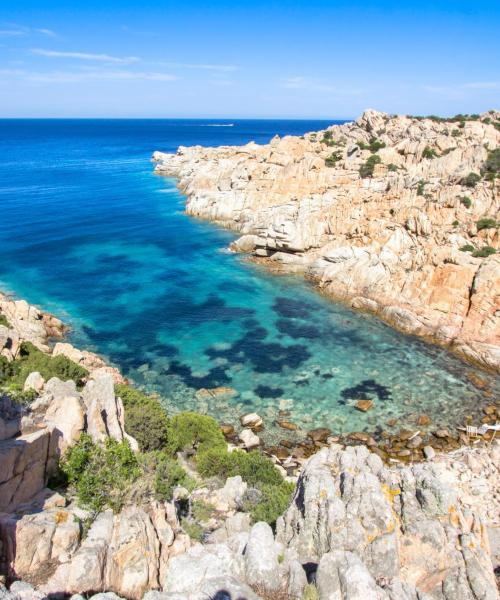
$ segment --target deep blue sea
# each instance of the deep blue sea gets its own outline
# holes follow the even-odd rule
[[[240,414],[255,410],[263,416],[270,436],[279,409],[291,411],[287,418],[304,429],[327,425],[335,432],[373,430],[397,416],[398,427],[414,423],[417,414],[428,413],[437,424],[460,424],[466,414],[479,414],[483,398],[465,375],[470,368],[443,350],[395,332],[374,318],[361,315],[321,297],[299,278],[272,275],[226,250],[234,234],[184,215],[184,197],[176,190],[176,180],[155,175],[149,158],[154,150],[175,151],[178,145],[211,145],[267,142],[276,134],[300,134],[329,125],[323,121],[234,121],[230,122],[195,120],[0,120],[0,287],[60,316],[72,326],[71,342],[104,355],[140,386],[159,395],[168,411],[191,409],[207,412],[225,421],[235,422]],[[207,399],[196,394],[198,389],[230,386],[238,392],[234,398]],[[353,408],[355,400],[373,398],[376,407],[364,415]]]

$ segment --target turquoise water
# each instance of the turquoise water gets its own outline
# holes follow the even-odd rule
[[[71,342],[103,354],[145,390],[159,393],[168,411],[195,409],[234,423],[242,412],[257,411],[264,417],[268,436],[275,432],[272,425],[280,409],[291,411],[287,418],[304,429],[326,425],[334,431],[373,430],[397,416],[400,426],[413,423],[417,414],[428,413],[439,424],[460,424],[466,414],[478,415],[486,400],[465,376],[469,367],[443,350],[397,333],[375,319],[323,299],[298,278],[275,276],[225,250],[234,234],[183,215],[184,197],[177,191],[175,180],[154,175],[150,157],[153,150],[174,151],[179,144],[242,144],[252,139],[264,143],[277,133],[299,134],[327,126],[325,122],[283,121],[234,121],[233,127],[214,127],[211,121],[0,121],[0,244],[0,286],[54,313],[72,324]],[[205,399],[196,390],[221,386],[235,388],[236,396]],[[354,401],[363,397],[375,400],[375,408],[365,414],[353,409]]]

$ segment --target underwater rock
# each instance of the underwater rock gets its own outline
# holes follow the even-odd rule
[[[363,400],[358,400],[355,405],[356,409],[362,412],[366,412],[372,408],[373,408],[374,404],[372,400],[366,399],[361,399]]]

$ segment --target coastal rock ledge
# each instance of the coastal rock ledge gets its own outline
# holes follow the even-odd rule
[[[300,272],[317,283],[324,292],[356,308],[373,312],[396,328],[440,343],[483,367],[500,370],[500,265],[498,219],[500,200],[498,180],[499,113],[494,111],[470,117],[449,119],[396,116],[369,110],[355,121],[298,137],[276,137],[267,145],[252,143],[239,147],[180,147],[176,154],[153,153],[157,173],[179,178],[179,187],[187,196],[186,212],[243,233],[232,249],[251,253],[280,270]]]

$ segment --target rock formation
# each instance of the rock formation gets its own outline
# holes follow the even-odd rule
[[[485,367],[500,369],[500,256],[489,253],[498,248],[499,187],[495,177],[483,177],[485,161],[499,145],[498,112],[487,113],[474,120],[459,121],[392,116],[368,109],[358,120],[300,137],[275,137],[269,144],[214,148],[180,147],[175,155],[155,152],[156,172],[178,178],[180,188],[187,196],[186,212],[241,232],[243,236],[232,245],[235,250],[253,253],[275,268],[298,272],[315,281],[323,291],[357,309],[371,311],[398,329],[435,340]]]

